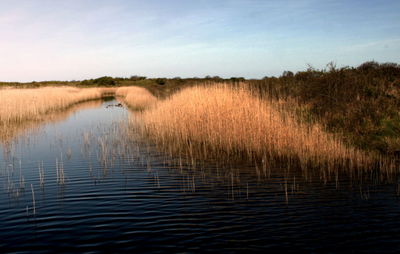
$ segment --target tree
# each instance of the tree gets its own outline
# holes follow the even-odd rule
[[[294,75],[294,73],[290,71],[284,71],[282,75],[282,77],[293,77]]]

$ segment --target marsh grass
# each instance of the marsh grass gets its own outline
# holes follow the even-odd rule
[[[163,100],[159,100],[145,88],[137,87],[103,88],[53,88],[49,87],[37,89],[1,89],[0,99],[4,107],[0,107],[0,137],[12,137],[19,128],[23,129],[26,125],[43,122],[48,116],[72,107],[80,102],[88,101],[108,96],[116,96],[132,109],[139,110],[135,112],[136,117],[132,117],[132,128],[139,128],[141,135],[145,134],[151,142],[156,143],[164,152],[172,157],[187,158],[194,167],[209,159],[218,159],[221,164],[232,164],[242,161],[248,161],[255,164],[258,174],[268,175],[272,167],[278,167],[283,165],[287,168],[324,168],[328,173],[348,169],[370,170],[383,167],[388,174],[396,168],[395,163],[370,152],[361,151],[348,144],[344,144],[337,135],[327,133],[318,120],[308,117],[307,104],[301,104],[289,96],[282,97],[269,95],[264,92],[261,97],[255,86],[244,83],[227,84],[215,83],[207,83],[183,89]],[[64,183],[63,165],[56,162],[57,182]],[[109,149],[104,145],[102,154],[106,154]]]
[[[26,134],[31,135],[38,131],[43,124],[48,123],[54,123],[62,121],[66,119],[74,113],[81,110],[99,107],[101,104],[101,100],[92,100],[81,103],[74,104],[66,108],[61,110],[61,109],[53,112],[38,116],[34,119],[16,122],[12,123],[9,125],[0,125],[0,142],[4,144],[8,144],[17,137],[29,138]]]
[[[356,68],[348,67],[337,68],[334,63],[329,63],[325,69],[315,69],[310,66],[307,70],[294,73],[287,71],[280,77],[266,77],[261,80],[251,80],[245,81],[261,94],[272,95],[276,98],[284,98],[291,97],[295,98],[303,105],[307,105],[309,109],[309,114],[323,123],[326,131],[343,135],[343,141],[350,145],[354,146],[363,150],[379,152],[386,155],[394,155],[400,151],[400,114],[400,65],[392,63],[365,62]]]
[[[99,89],[83,89],[64,87],[66,88],[55,88],[47,87],[49,88],[29,89],[8,89],[0,91],[0,99],[2,106],[0,109],[0,122],[4,124],[40,118],[43,115],[50,112],[65,108],[75,103],[81,102],[83,101],[101,97],[101,93]]]
[[[198,159],[217,158],[222,161],[243,160],[254,161],[261,168],[266,168],[277,165],[282,165],[305,168],[325,168],[329,170],[352,169],[372,169],[380,163],[385,164],[386,170],[393,170],[393,165],[372,154],[347,146],[332,134],[325,133],[321,125],[304,121],[287,108],[297,108],[293,101],[276,99],[261,99],[245,84],[233,86],[217,84],[218,85],[199,86],[185,89],[173,95],[169,98],[158,102],[148,109],[138,114],[134,121],[135,126],[140,126],[146,135],[168,153],[173,154],[180,154],[193,159],[193,163]]]
[[[116,90],[116,96],[122,98],[123,100],[131,109],[136,110],[142,110],[148,108],[152,106],[157,102],[157,98],[146,89],[145,88],[137,87],[121,87]]]
[[[32,203],[33,215],[37,214],[36,213],[36,206],[35,195],[34,191],[33,184],[31,184],[32,199]]]
[[[39,182],[41,187],[45,186],[44,185],[45,179],[45,173],[44,168],[43,161],[42,161],[38,163],[39,177]]]
[[[33,129],[42,123],[56,121],[64,119],[71,113],[79,109],[79,103],[100,99],[115,92],[106,88],[95,88],[83,89],[67,87],[56,88],[54,87],[45,87],[47,88],[27,89],[0,89],[0,100],[1,104],[0,111],[0,141],[4,143],[8,142],[17,135],[22,133],[28,129]],[[99,106],[100,102],[92,102]]]
[[[56,160],[56,182],[61,185],[64,185],[65,181],[64,165],[62,157],[62,154],[60,162],[57,157]]]

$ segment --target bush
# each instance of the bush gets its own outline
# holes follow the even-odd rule
[[[130,77],[129,80],[134,81],[138,81],[147,79],[145,78],[147,77],[143,76],[134,75]]]
[[[84,80],[80,82],[80,85],[83,86],[113,86],[117,85],[117,83],[115,79],[111,77],[106,76],[95,79],[85,80]]]
[[[105,76],[103,77],[101,77],[93,80],[93,83],[99,86],[115,86],[116,84],[115,80],[111,77]]]
[[[154,81],[159,85],[165,85],[166,83],[166,79],[164,78],[158,78]]]
[[[302,104],[307,106],[311,114],[322,122],[328,131],[341,134],[348,143],[367,150],[373,150],[388,153],[392,147],[400,147],[400,100],[400,65],[392,63],[365,62],[356,68],[347,67],[337,68],[332,64],[327,64],[327,69],[317,70],[311,67],[305,71],[298,72],[292,76],[290,72],[286,72],[279,78],[266,78],[259,80],[247,81],[262,95],[270,95],[276,98],[293,97]]]

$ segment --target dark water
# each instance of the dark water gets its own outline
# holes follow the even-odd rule
[[[396,183],[367,182],[361,184],[342,176],[340,181],[323,179],[317,174],[306,177],[300,172],[284,173],[278,168],[267,174],[247,165],[224,169],[212,164],[197,170],[185,166],[179,167],[141,139],[127,138],[120,129],[128,117],[128,112],[123,108],[106,106],[117,102],[110,100],[97,108],[82,110],[57,123],[44,124],[43,129],[30,135],[20,137],[12,146],[0,146],[0,252],[56,252],[88,252],[137,253],[160,252],[261,252],[267,250],[273,252],[340,253],[344,252],[363,253],[398,253],[400,249],[400,203],[398,199]],[[34,192],[35,206],[33,202],[32,188]]]

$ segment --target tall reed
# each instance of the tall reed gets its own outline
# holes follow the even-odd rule
[[[226,85],[216,85],[212,86],[199,86],[185,89],[165,100],[159,102],[153,107],[141,113],[139,117],[147,134],[157,142],[171,151],[185,152],[190,154],[194,152],[203,157],[219,157],[225,155],[231,158],[246,157],[252,159],[259,159],[265,162],[270,161],[275,158],[298,161],[301,165],[328,166],[352,166],[363,167],[369,165],[371,161],[370,156],[353,148],[346,146],[331,134],[326,133],[320,125],[305,123],[297,120],[295,116],[281,106],[286,101],[261,99],[253,95],[252,91],[244,85],[233,87]]]
[[[19,133],[27,128],[36,126],[41,121],[56,119],[58,116],[54,114],[73,106],[77,103],[100,98],[113,92],[108,89],[98,88],[92,88],[82,89],[70,87],[61,87],[57,88],[53,87],[45,87],[47,88],[27,89],[0,89],[0,141],[6,141],[13,137],[16,133]]]
[[[102,97],[101,90],[97,88],[89,89],[83,89],[68,87],[55,88],[53,87],[45,87],[47,88],[31,89],[4,89],[0,91],[0,99],[1,103],[0,112],[0,123],[7,123],[17,121],[22,121],[37,118],[44,114],[67,107],[75,103]]]
[[[147,89],[139,87],[121,87],[116,90],[116,96],[122,98],[123,98],[124,101],[130,108],[135,109],[139,109],[139,110],[147,108],[153,105],[157,102],[157,98],[148,91]]]

